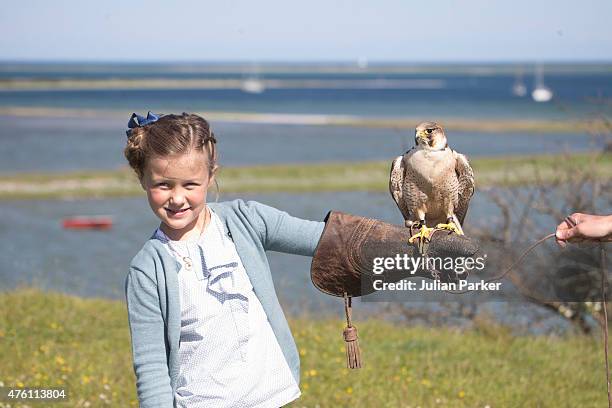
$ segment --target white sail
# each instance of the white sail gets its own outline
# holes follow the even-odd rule
[[[242,82],[242,84],[241,88],[243,92],[250,93],[258,94],[264,92],[265,90],[265,84],[260,80],[256,78],[248,78]]]
[[[543,81],[543,70],[542,65],[538,64],[536,67],[536,78],[535,87],[533,90],[531,95],[533,100],[537,102],[547,102],[551,100],[553,96],[552,90],[545,85]]]
[[[513,85],[512,90],[513,95],[520,97],[524,97],[527,93],[527,88],[523,80],[523,71],[522,67],[517,70],[515,81]]]
[[[259,94],[264,92],[266,88],[264,81],[260,78],[259,73],[259,66],[257,63],[253,63],[249,70],[251,72],[243,78],[241,86],[241,90],[246,93]]]

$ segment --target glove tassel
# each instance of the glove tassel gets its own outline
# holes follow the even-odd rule
[[[347,368],[354,369],[361,368],[362,364],[361,359],[361,355],[358,338],[357,328],[352,325],[351,317],[352,311],[352,298],[346,295],[346,293],[344,294],[345,310],[347,321],[347,326],[344,330],[343,334],[345,342],[347,362]]]

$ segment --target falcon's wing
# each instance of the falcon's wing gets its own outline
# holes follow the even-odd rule
[[[462,226],[466,215],[470,200],[474,193],[475,187],[474,176],[473,171],[466,157],[462,154],[453,151],[456,160],[455,171],[459,182],[458,197],[458,204],[454,211],[454,212]]]
[[[395,201],[405,220],[410,220],[410,213],[407,205],[406,200],[403,196],[404,178],[405,172],[403,160],[403,156],[398,156],[392,163],[390,173],[389,186],[389,190],[394,201]]]

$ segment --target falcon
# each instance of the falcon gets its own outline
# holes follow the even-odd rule
[[[389,185],[390,192],[404,218],[406,227],[416,227],[419,231],[409,239],[410,244],[419,237],[421,242],[429,238],[434,226],[438,228],[447,229],[464,236],[462,227],[475,186],[473,171],[466,157],[449,148],[444,130],[440,125],[434,122],[423,122],[416,127],[415,138],[415,146],[392,162]]]

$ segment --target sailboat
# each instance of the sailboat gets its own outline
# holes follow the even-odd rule
[[[255,64],[252,69],[252,73],[242,81],[241,88],[242,92],[248,93],[259,94],[265,91],[265,84],[260,78],[258,74],[258,68]]]
[[[521,67],[522,68],[518,68],[516,75],[515,81],[512,87],[512,94],[518,97],[524,97],[527,93],[527,88],[523,80],[523,68]]]
[[[537,102],[547,102],[551,100],[553,96],[553,93],[551,89],[544,85],[543,78],[543,70],[542,65],[538,64],[536,68],[535,88],[533,90],[531,95],[533,100]]]
[[[368,60],[367,58],[362,56],[357,59],[357,67],[362,70],[366,70],[368,67]]]
[[[256,77],[246,78],[242,83],[241,88],[242,91],[248,93],[259,94],[265,91],[265,85],[261,80]]]

